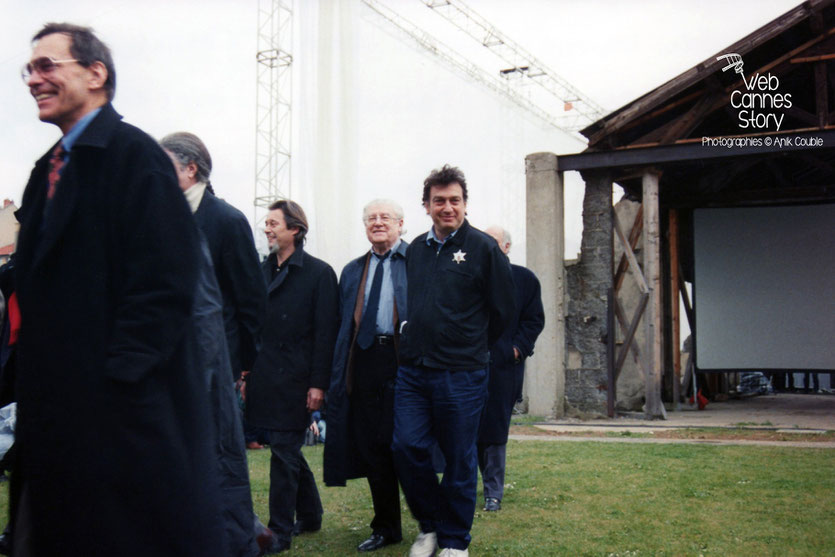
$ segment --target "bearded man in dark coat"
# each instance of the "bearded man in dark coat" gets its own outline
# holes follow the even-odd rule
[[[261,266],[268,286],[268,299],[261,348],[252,371],[246,378],[246,418],[250,424],[269,431],[271,458],[270,468],[269,527],[277,537],[269,551],[276,553],[289,550],[292,535],[321,529],[323,509],[314,477],[301,451],[306,431],[311,422],[310,413],[320,409],[330,380],[333,350],[338,326],[338,286],[335,272],[328,264],[306,253],[303,247],[309,226],[303,209],[291,200],[279,200],[271,205],[265,221],[265,232],[271,253]]]
[[[34,36],[32,56],[22,75],[37,104],[40,120],[59,126],[64,137],[37,162],[26,187],[18,217],[21,224],[17,251],[16,283],[22,320],[16,392],[18,398],[17,449],[11,497],[14,528],[14,555],[115,556],[220,556],[225,547],[219,507],[204,375],[196,364],[196,342],[192,316],[199,265],[198,232],[178,185],[171,161],[155,141],[142,131],[122,122],[110,103],[115,91],[115,71],[109,50],[90,29],[68,24],[49,24]]]

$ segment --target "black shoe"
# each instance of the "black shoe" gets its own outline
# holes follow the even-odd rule
[[[483,508],[484,511],[493,512],[501,510],[501,502],[499,499],[492,497],[486,497],[485,500],[485,504]]]
[[[303,520],[297,520],[294,524],[292,532],[292,536],[297,536],[303,533],[310,533],[319,531],[321,528],[321,519],[317,522],[311,522]]]
[[[398,543],[403,539],[394,539],[378,533],[373,533],[370,537],[358,545],[356,549],[360,552],[367,552],[374,551],[390,544]]]
[[[11,555],[12,547],[11,532],[3,532],[0,536],[0,554],[5,555]]]

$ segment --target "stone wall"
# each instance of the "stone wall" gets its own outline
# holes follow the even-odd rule
[[[586,185],[583,206],[583,230],[580,260],[566,267],[567,297],[565,324],[567,359],[565,379],[565,394],[566,414],[605,414],[607,397],[607,293],[612,284],[612,226],[611,219],[612,197],[612,182],[607,174],[585,175]]]

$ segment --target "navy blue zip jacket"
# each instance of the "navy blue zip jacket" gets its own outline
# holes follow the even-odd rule
[[[515,312],[514,287],[510,263],[493,238],[473,227],[465,220],[454,236],[448,238],[439,250],[436,241],[427,246],[427,233],[418,236],[409,247],[406,258],[408,290],[408,319],[401,336],[401,361],[404,365],[461,371],[487,368],[489,363],[489,346],[498,339]]]

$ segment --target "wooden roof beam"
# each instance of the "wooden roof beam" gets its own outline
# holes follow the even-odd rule
[[[600,129],[588,135],[590,147],[605,137],[618,131],[642,112],[656,108],[665,98],[669,98],[685,90],[699,81],[699,77],[707,72],[712,74],[718,72],[722,66],[715,55],[638,99],[609,118],[601,120],[602,125]],[[821,0],[806,3],[792,10],[725,49],[721,52],[734,52],[744,55],[802,21],[814,15],[820,10],[833,2],[833,0]],[[833,33],[835,29],[830,29],[826,34],[816,37],[797,48],[789,58],[817,43]],[[760,73],[765,72],[785,60],[782,57],[759,69]],[[590,132],[595,125],[593,124],[581,132]],[[730,90],[739,87],[739,82],[731,86]]]

